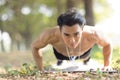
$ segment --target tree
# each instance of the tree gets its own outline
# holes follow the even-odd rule
[[[3,43],[3,39],[1,39],[0,44],[1,50],[4,51],[5,51],[5,48]],[[3,32],[3,27],[1,19],[0,21],[0,25],[1,35]]]
[[[54,14],[56,14],[56,12],[51,16],[45,16],[47,15],[43,14],[47,12],[42,13],[40,12],[39,11],[40,7],[44,8],[43,7],[45,6],[42,6],[43,4],[48,6],[46,7],[47,9],[49,5],[51,7],[53,7],[53,5],[50,5],[55,3],[55,0],[50,1],[46,1],[42,0],[42,2],[38,0],[34,1],[35,0],[21,0],[17,1],[11,0],[5,0],[5,4],[2,5],[2,11],[0,11],[1,14],[0,17],[5,14],[10,15],[12,15],[10,20],[8,17],[7,20],[1,22],[0,26],[2,26],[1,31],[2,29],[7,32],[8,32],[11,37],[12,41],[12,45],[16,45],[17,49],[20,50],[21,46],[21,44],[24,44],[26,47],[26,49],[29,49],[30,47],[31,42],[33,37],[38,34],[40,34],[40,32],[45,28],[49,26],[47,25],[51,26],[56,22],[52,20],[55,20]],[[27,7],[32,11],[28,14],[27,15],[22,13],[22,9]],[[10,13],[12,12],[13,14]],[[50,19],[51,21],[48,20]]]
[[[92,25],[92,27],[95,23],[94,22],[94,16],[93,12],[94,14],[93,9],[93,0],[83,0],[84,5],[85,15],[87,25]],[[80,0],[67,0],[66,2],[66,6],[68,10],[70,8],[77,7],[78,9],[78,5],[79,7],[82,3],[82,1]]]
[[[66,3],[66,7],[67,9],[71,8],[76,7],[76,1],[74,0],[67,0]]]
[[[82,0],[84,1],[85,11],[86,24],[89,25],[94,26],[95,22],[94,21],[94,16],[93,12],[94,14],[93,9],[93,0]]]
[[[85,16],[88,25],[94,25],[95,23],[94,21],[93,0],[58,0],[60,1],[56,0],[22,0],[4,0],[5,2],[4,4],[0,5],[0,28],[3,32],[4,31],[8,32],[11,37],[12,41],[12,46],[13,44],[18,47],[17,48],[19,51],[22,44],[23,46],[23,43],[26,47],[26,49],[29,49],[31,44],[32,40],[33,39],[41,33],[44,29],[49,27],[53,27],[57,25],[57,18],[59,14],[70,8],[76,7],[81,10],[81,9],[83,10],[84,9],[85,11]],[[9,17],[5,20],[1,20],[1,18],[3,15],[7,15]],[[27,14],[23,13],[25,12],[23,9],[27,10],[26,9],[26,8],[30,10],[31,11]],[[48,14],[49,12],[49,16]],[[84,7],[83,6],[84,4]]]
[[[73,8],[73,7],[81,9],[80,5],[81,7],[83,3],[83,1],[81,0],[66,0],[66,9]]]

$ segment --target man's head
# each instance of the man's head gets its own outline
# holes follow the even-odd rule
[[[57,22],[58,20],[58,23],[61,33],[62,38],[67,46],[70,48],[76,48],[78,45],[81,39],[82,29],[85,23],[85,20],[81,15],[76,9],[69,9],[68,11],[64,13],[59,16]]]
[[[59,16],[57,20],[57,23],[60,29],[61,30],[63,26],[63,25],[72,26],[76,24],[79,24],[81,26],[85,24],[86,23],[85,19],[80,13],[77,9],[73,8],[69,9],[64,13]]]

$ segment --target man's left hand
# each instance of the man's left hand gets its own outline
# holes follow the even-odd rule
[[[111,66],[105,66],[101,69],[104,71],[112,71],[113,70]]]

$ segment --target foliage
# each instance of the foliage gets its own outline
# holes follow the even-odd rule
[[[2,0],[6,2],[0,6],[0,29],[9,33],[11,38],[12,38],[13,43],[21,44],[25,44],[29,49],[31,41],[42,32],[45,28],[49,27],[53,27],[56,26],[56,21],[57,17],[60,13],[66,9],[67,5],[67,0],[62,0],[58,1],[54,0],[35,0],[37,1],[31,0]],[[111,11],[109,10],[108,9],[108,5],[106,8],[106,2],[104,0],[100,0],[98,1],[93,1],[95,2],[101,6],[101,4],[104,8],[105,9],[104,12],[98,13],[95,12],[95,15],[96,21],[102,20],[103,16],[109,15],[107,14]],[[76,7],[81,8],[79,9],[84,10],[83,3],[83,1],[79,0],[78,0],[74,3],[77,3]],[[30,10],[30,12],[26,14],[25,14],[23,10]],[[48,16],[45,14],[50,12],[51,14],[52,15]],[[20,38],[16,38],[19,34]],[[62,6],[59,6],[59,4],[60,2]],[[61,9],[60,11],[58,7],[58,5]],[[3,18],[4,16],[4,20]],[[102,18],[101,17],[102,15]]]
[[[7,66],[6,65],[5,69],[7,73],[8,74],[12,76],[23,75],[23,76],[28,75],[32,75],[36,74],[37,71],[39,71],[35,65],[31,64],[24,63],[24,65],[23,63],[19,70],[14,69],[16,70],[11,70],[11,67]]]
[[[95,20],[96,23],[108,18],[109,17],[110,17],[113,12],[113,9],[112,11],[110,4],[109,6],[106,0],[95,0],[94,3],[96,4],[93,6],[97,8],[94,8],[94,12]],[[101,7],[101,5],[102,5],[102,6]]]
[[[116,68],[119,69],[120,69],[120,64],[119,66],[120,62],[119,64],[120,58],[119,60],[120,52],[120,47],[118,46],[117,46],[113,48],[112,55],[112,62],[111,66],[116,69]],[[99,61],[103,63],[103,56],[101,47],[100,47],[96,45],[95,45],[92,50],[91,53],[92,53],[91,56],[92,58]]]
[[[72,72],[68,73],[69,72],[63,72],[59,71],[53,72],[48,72],[42,73],[38,70],[37,69],[36,67],[31,64],[24,63],[21,67],[20,70],[11,70],[7,71],[7,74],[6,75],[2,75],[1,73],[0,78],[5,79],[3,78],[12,79],[21,79],[19,80],[24,79],[34,80],[32,79],[37,80],[41,80],[46,79],[44,80],[48,79],[52,80],[55,79],[59,80],[70,79],[74,80],[78,79],[76,80],[80,79],[80,80],[82,79],[83,80],[85,79],[96,80],[97,77],[98,79],[99,80],[109,79],[114,80],[120,79],[120,77],[119,73],[113,73],[105,72],[101,72],[100,69],[97,69],[97,71],[92,71],[92,70],[84,72],[74,72],[76,73]]]
[[[91,57],[97,60],[102,59],[103,59],[102,53],[102,49],[97,45],[95,45],[92,49],[91,53]]]
[[[120,46],[116,46],[115,48],[114,46],[112,57],[113,55],[112,60],[112,65],[115,69],[120,70],[120,64],[119,66],[120,62],[120,57],[119,59],[120,53]]]
[[[84,79],[96,80],[96,77],[99,80],[103,80],[107,79],[114,80],[119,80],[120,78],[120,68],[119,64],[120,64],[119,56],[117,55],[115,55],[119,57],[114,59],[116,59],[117,60],[113,63],[118,65],[113,65],[113,69],[114,67],[117,71],[118,69],[118,73],[105,73],[101,72],[99,68],[95,72],[91,70],[86,72],[79,72],[73,73],[63,72],[60,70],[55,70],[58,72],[49,72],[44,74],[39,71],[33,63],[23,63],[20,68],[16,69],[12,68],[13,66],[6,65],[4,68],[5,69],[7,73],[5,74],[0,74],[0,79],[3,78],[1,79],[6,79],[10,80],[8,79],[19,80],[17,79],[22,80],[26,79],[29,80],[42,80],[46,79],[45,80],[49,79],[52,80],[57,80],[55,79],[60,80],[58,79],[63,80],[68,79],[68,80],[70,79],[77,80],[75,79],[80,80],[78,79],[86,80]],[[50,67],[51,64],[55,62],[55,58],[52,51],[51,46],[46,47],[49,49],[44,51],[43,49],[44,60],[45,60],[44,62],[45,66],[44,66],[47,71],[51,70]],[[99,50],[101,51],[98,46],[95,46],[94,50],[93,48],[94,52],[97,52]],[[115,51],[117,54],[119,51],[119,47],[118,47],[114,49],[113,52]],[[114,55],[112,56],[114,57]]]
[[[26,1],[22,0],[17,1],[11,0],[12,1],[3,0],[6,2],[2,5],[0,5],[1,8],[2,6],[2,11],[0,11],[1,15],[0,16],[0,21],[1,21],[0,25],[0,29],[4,29],[2,30],[8,32],[10,36],[12,39],[13,43],[22,44],[24,43],[27,48],[30,48],[30,44],[33,38],[37,35],[41,33],[41,31],[47,27],[50,27],[56,24],[56,22],[54,21],[56,17],[54,17],[55,15],[54,16],[55,10],[54,13],[52,11],[52,7],[54,11],[53,5],[55,2],[55,0],[51,1],[43,1],[45,0],[41,1],[37,0],[36,1],[30,0],[31,1],[27,0],[24,0]],[[39,11],[41,6],[43,9],[44,7],[48,10],[52,12],[53,14],[51,16],[46,16],[45,13],[47,12],[42,13]],[[25,14],[25,11],[22,10],[26,10],[25,9],[30,11],[29,13]],[[9,16],[3,19],[3,17],[4,15]],[[20,38],[17,37],[19,34]],[[42,6],[43,4],[46,6]],[[50,20],[52,21],[49,21]]]
[[[112,63],[112,66],[115,68],[113,69],[120,70],[120,59],[116,58],[118,59],[114,59]]]

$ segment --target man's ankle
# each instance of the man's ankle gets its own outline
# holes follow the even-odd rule
[[[58,67],[59,66],[63,63],[63,60],[58,60],[57,63]]]

